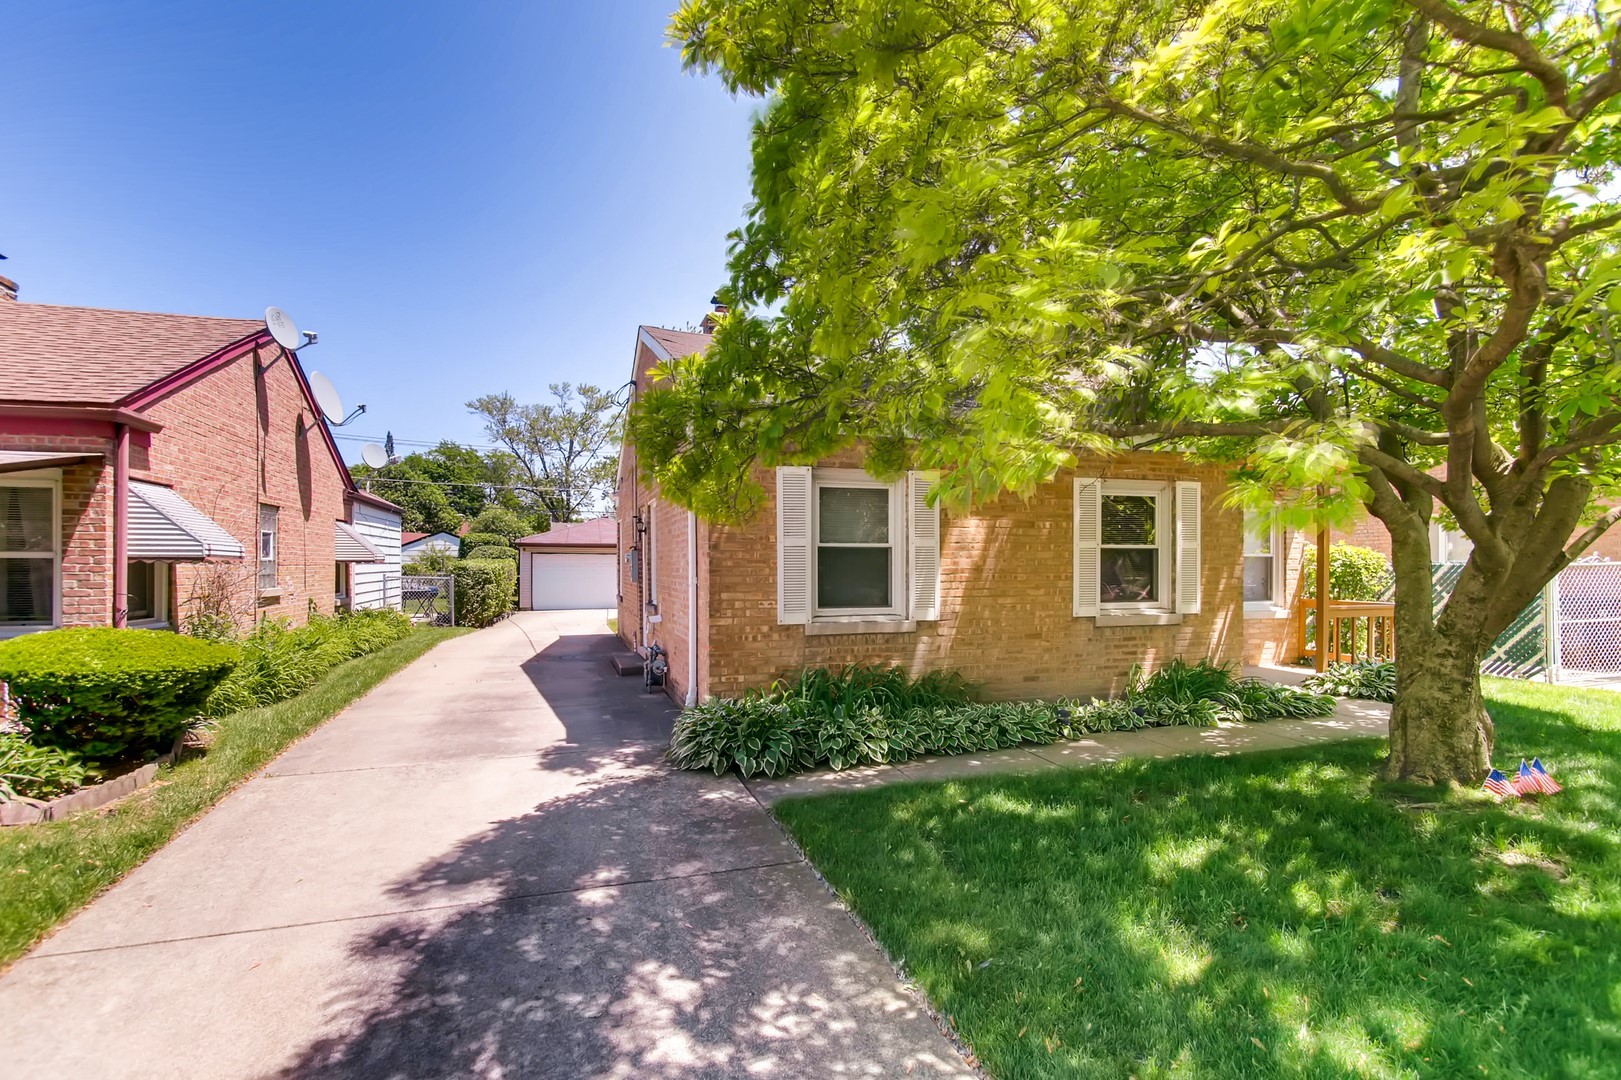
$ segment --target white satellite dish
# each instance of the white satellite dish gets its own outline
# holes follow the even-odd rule
[[[311,372],[308,376],[311,391],[316,403],[328,421],[335,425],[340,425],[344,422],[345,416],[340,396],[331,381],[320,372]]]
[[[361,455],[365,464],[372,468],[383,468],[389,463],[389,455],[384,447],[374,443],[365,443],[361,450]]]
[[[275,341],[285,349],[295,351],[304,345],[302,337],[296,325],[290,317],[279,308],[272,306],[265,309],[265,323]]]

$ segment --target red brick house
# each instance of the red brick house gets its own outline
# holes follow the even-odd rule
[[[929,476],[914,473],[889,482],[865,474],[852,454],[806,466],[761,471],[767,504],[742,525],[712,525],[671,504],[645,483],[633,443],[621,450],[618,492],[619,636],[634,649],[656,643],[670,653],[669,691],[679,700],[732,696],[802,667],[894,662],[913,670],[953,667],[997,699],[1100,695],[1120,691],[1133,664],[1158,665],[1174,657],[1239,662],[1244,654],[1246,609],[1270,611],[1284,591],[1279,560],[1255,571],[1267,582],[1266,597],[1246,603],[1243,515],[1223,505],[1224,470],[1167,454],[1145,452],[1087,459],[1025,500],[1010,495],[963,515],[928,506]],[[708,335],[643,326],[638,331],[633,371],[635,393],[645,392],[652,366],[708,347]]]
[[[0,637],[57,626],[131,625],[175,626],[191,611],[211,605],[243,624],[268,615],[302,622],[310,612],[330,613],[340,606],[399,603],[399,508],[354,488],[296,356],[275,344],[263,322],[19,303],[13,283],[0,281]]]

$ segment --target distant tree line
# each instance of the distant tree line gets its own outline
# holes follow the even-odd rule
[[[429,450],[398,457],[379,469],[359,463],[350,472],[361,486],[403,508],[403,529],[415,532],[453,532],[494,508],[507,512],[499,518],[526,533],[547,531],[552,522],[574,521],[612,510],[622,415],[614,396],[592,385],[550,384],[552,403],[522,404],[509,393],[485,395],[467,403],[468,410],[483,418],[486,434],[500,449],[482,451],[447,440]]]

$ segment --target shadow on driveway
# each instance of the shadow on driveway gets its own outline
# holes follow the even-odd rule
[[[277,1076],[438,1077],[972,1076],[877,951],[737,779],[676,772],[661,763],[674,711],[665,696],[643,694],[640,680],[614,676],[605,657],[619,645],[610,635],[564,635],[520,665],[566,733],[536,756],[539,767],[568,781],[526,814],[498,822],[390,886],[400,904],[472,881],[495,887],[495,901],[392,918],[350,942],[350,978],[322,1005],[330,1027]]]

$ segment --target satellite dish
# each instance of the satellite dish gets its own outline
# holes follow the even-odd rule
[[[308,377],[311,391],[316,403],[328,421],[339,426],[344,422],[345,416],[340,396],[331,381],[320,372],[311,372]]]
[[[304,344],[302,337],[296,325],[290,317],[280,309],[272,306],[265,309],[265,323],[275,341],[285,349],[295,351]]]
[[[385,448],[375,443],[365,443],[361,450],[361,455],[365,464],[373,468],[383,468],[389,463],[389,456]]]

